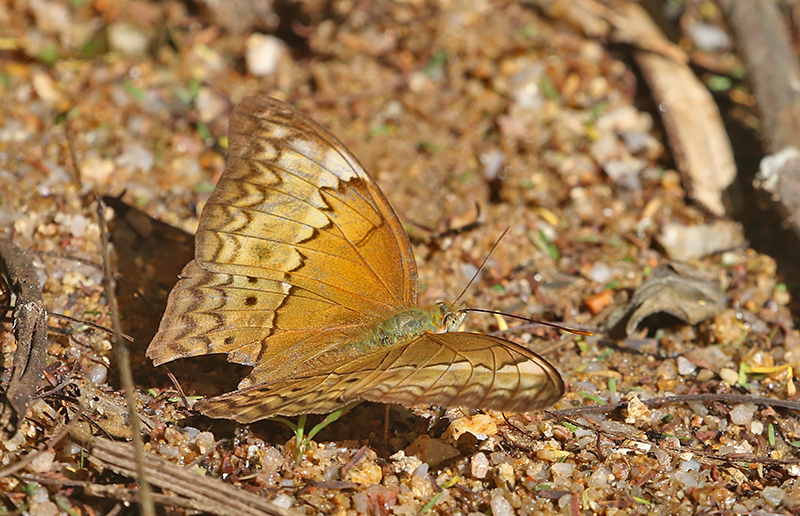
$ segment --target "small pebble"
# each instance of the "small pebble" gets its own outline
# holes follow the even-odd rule
[[[678,374],[682,376],[687,376],[692,374],[696,371],[696,366],[690,361],[683,356],[679,356],[677,359]]]
[[[508,463],[503,463],[497,466],[497,477],[508,485],[513,487],[515,485],[516,477],[515,479],[514,469],[512,465]]]
[[[653,136],[646,132],[640,131],[636,131],[634,132],[623,132],[621,136],[629,152],[634,154],[645,153],[656,156],[661,152],[661,144]]]
[[[645,112],[641,112],[636,108],[632,106],[623,106],[614,110],[600,115],[595,124],[598,130],[604,133],[608,132],[619,133],[633,131],[648,131],[652,125],[652,118]]]
[[[603,262],[595,262],[586,273],[587,279],[600,284],[608,284],[613,278],[614,272],[610,266]]]
[[[88,373],[88,377],[91,382],[95,384],[101,384],[105,383],[107,376],[108,369],[105,365],[99,364],[94,364]]]
[[[42,487],[37,487],[30,496],[30,509],[25,512],[31,516],[56,516],[59,514],[59,510],[56,504],[50,501],[48,491]]]
[[[107,30],[109,47],[113,50],[122,54],[133,56],[144,56],[147,52],[150,42],[150,37],[146,31],[138,26],[122,21],[113,23],[109,25]]]
[[[694,471],[700,471],[701,465],[698,461],[694,459],[686,460],[681,461],[680,465],[681,471],[685,472]]]
[[[348,470],[346,479],[360,485],[367,486],[377,485],[382,479],[382,468],[373,462],[363,461],[355,467]],[[427,466],[427,464],[422,465]]]
[[[524,109],[531,110],[537,110],[541,108],[544,102],[544,96],[539,85],[547,70],[543,62],[535,61],[521,69],[510,78],[509,83],[513,89],[512,93],[517,106]]]
[[[729,416],[732,423],[738,425],[747,425],[752,419],[756,410],[756,406],[752,404],[738,404],[729,412]]]
[[[163,456],[167,458],[177,458],[180,454],[180,449],[176,446],[165,444],[161,444],[158,449],[159,453]]]
[[[489,470],[490,464],[488,459],[484,453],[479,452],[472,456],[471,461],[471,473],[474,478],[481,479],[485,478]]]
[[[638,175],[648,162],[637,158],[628,158],[609,161],[603,165],[603,169],[610,179],[619,186],[628,190],[636,191],[642,189],[642,184]]]
[[[81,178],[84,180],[89,180],[97,183],[101,183],[107,180],[114,170],[114,162],[110,159],[100,157],[97,153],[89,152],[81,164]]]
[[[53,105],[64,101],[64,97],[63,95],[59,90],[57,85],[49,75],[39,72],[34,72],[32,83],[38,97],[48,104]]]
[[[731,359],[725,353],[720,346],[710,346],[708,347],[694,349],[686,353],[686,358],[696,364],[701,364],[705,367],[710,367],[712,371],[718,372],[721,367],[728,366],[729,368],[732,363]]]
[[[27,470],[33,473],[43,473],[49,471],[55,459],[55,451],[43,451],[34,457],[34,458],[26,467]]]
[[[483,414],[477,414],[470,417],[462,417],[455,420],[449,425],[443,436],[444,437],[454,442],[463,434],[468,432],[476,436],[477,440],[485,440],[490,435],[495,435],[498,431],[497,426],[489,415]]]
[[[601,421],[600,427],[603,431],[620,433],[623,434],[635,435],[639,430],[635,427],[616,421],[611,420]]]
[[[609,475],[613,476],[609,470],[606,467],[602,466],[592,472],[586,484],[590,487],[601,489],[607,486],[609,478]]]
[[[739,377],[738,372],[732,369],[728,368],[723,368],[718,372],[722,380],[730,385],[734,385],[739,382]]]
[[[627,408],[627,415],[625,422],[629,424],[633,424],[644,419],[650,412],[650,410],[639,398],[637,394],[630,399]]]
[[[404,472],[411,475],[422,462],[417,456],[406,456],[405,451],[401,450],[390,456],[394,463],[395,470],[398,472]]]
[[[575,465],[568,463],[555,463],[550,468],[553,475],[554,479],[560,477],[567,477],[572,475],[575,469]]]
[[[71,23],[71,18],[69,9],[66,5],[56,1],[39,0],[28,2],[29,7],[33,12],[36,19],[36,25],[39,30],[48,35],[57,35]]]
[[[284,493],[277,496],[272,502],[276,505],[285,509],[287,509],[292,506],[295,500],[294,497]]]
[[[16,432],[11,438],[3,440],[0,443],[8,451],[12,452],[16,451],[25,440],[25,435],[21,432]]]
[[[493,516],[514,516],[514,510],[510,502],[505,498],[499,489],[492,497],[490,504]]]
[[[421,435],[409,446],[406,448],[405,453],[410,456],[416,455],[423,462],[434,466],[461,454],[457,449],[438,439],[434,439],[427,435]]]
[[[287,52],[285,43],[277,37],[257,33],[253,33],[246,41],[246,50],[245,57],[248,71],[253,75],[258,77],[262,77],[274,74],[277,71],[280,60]]]
[[[508,464],[513,463],[513,458],[507,453],[503,451],[496,452],[492,452],[489,457],[492,464],[496,466],[496,465],[508,463]]]
[[[777,487],[771,486],[767,486],[762,490],[761,494],[765,501],[767,501],[770,505],[775,506],[780,505],[786,494],[785,490]]]
[[[566,451],[558,450],[548,447],[541,449],[536,451],[536,457],[539,459],[551,462],[559,461],[570,455],[570,453]]]
[[[684,472],[675,472],[672,474],[672,478],[682,485],[684,489],[693,488],[697,486],[697,479],[695,474],[690,472]]]
[[[484,177],[488,180],[492,180],[497,179],[500,170],[505,160],[505,154],[500,150],[492,150],[484,153],[480,155],[479,160],[484,166]]]
[[[210,432],[202,432],[197,435],[196,441],[196,445],[201,454],[205,454],[214,446],[215,442],[214,435]]]
[[[708,51],[729,50],[732,46],[731,40],[727,33],[722,29],[718,27],[699,22],[690,24],[686,29],[686,32],[693,44],[702,50]]]
[[[279,450],[273,447],[270,447],[264,451],[261,460],[261,465],[263,470],[271,472],[276,472],[283,463],[283,458]]]

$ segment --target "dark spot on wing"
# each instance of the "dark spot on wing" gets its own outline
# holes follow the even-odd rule
[[[257,304],[257,298],[254,296],[248,296],[245,301],[246,306],[253,306]]]

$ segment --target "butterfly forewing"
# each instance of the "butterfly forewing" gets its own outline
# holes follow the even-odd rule
[[[227,168],[203,211],[196,239],[195,262],[187,266],[170,296],[165,316],[147,354],[158,364],[178,358],[211,353],[227,353],[232,362],[258,366],[243,384],[258,383],[310,367],[307,363],[327,350],[346,355],[346,346],[364,325],[372,324],[401,307],[416,305],[416,268],[408,239],[390,205],[366,172],[338,140],[306,116],[285,103],[263,96],[247,98],[231,114]]]

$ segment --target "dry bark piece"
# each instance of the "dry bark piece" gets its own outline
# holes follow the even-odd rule
[[[611,334],[621,334],[623,327],[626,335],[632,335],[641,321],[651,315],[658,313],[666,313],[692,325],[717,315],[723,311],[728,298],[721,292],[719,282],[684,264],[676,262],[658,267],[649,278],[638,287],[628,305],[614,311],[608,318],[607,325]]]
[[[800,81],[800,67],[778,6],[772,0],[720,0],[720,4],[735,36],[744,62],[748,70],[748,80],[752,87],[763,122],[764,143],[766,152],[772,153],[762,160],[755,187],[767,192],[783,214],[790,222],[795,232],[800,235],[800,150],[800,96],[797,85]]]
[[[642,25],[638,19],[629,17],[623,10],[628,5],[621,1],[623,9],[617,9],[615,5],[607,5],[595,0],[526,0],[530,3],[536,5],[546,11],[548,15],[564,19],[578,25],[588,37],[594,37],[610,35],[613,40],[632,45],[642,50],[656,53],[678,63],[686,63],[690,60],[681,47],[669,41],[661,35],[660,31],[654,30],[649,24]],[[610,26],[613,30],[612,34],[606,34],[602,29]]]
[[[718,107],[708,90],[685,63],[672,60],[651,52],[637,52],[633,55],[637,61],[659,107],[674,158],[691,198],[714,215],[721,216],[725,214],[723,192],[733,181],[736,175],[736,167],[730,142],[721,119]],[[659,30],[641,6],[628,3],[625,7],[625,15],[633,23],[649,26],[653,34],[660,34]]]
[[[147,479],[151,485],[176,493],[171,503],[168,497],[155,495],[154,502],[179,507],[190,507],[201,505],[205,512],[222,516],[294,516],[296,512],[285,509],[249,492],[208,476],[202,475],[149,453],[145,453],[143,459]],[[121,443],[90,435],[84,428],[78,427],[70,433],[72,439],[88,450],[90,461],[115,472],[133,478],[137,476],[137,467],[133,458],[134,454],[133,446],[129,443]],[[109,492],[112,497],[120,497]]]
[[[676,223],[670,223],[664,224],[661,231],[656,237],[657,242],[664,250],[669,259],[679,261],[688,261],[692,259],[705,257],[712,254],[737,248],[747,245],[741,227],[738,223],[725,220],[718,220],[710,223],[702,224],[687,225]]]
[[[788,147],[776,153],[762,159],[754,184],[758,188],[770,194],[771,199],[777,204],[784,217],[790,222],[795,232],[800,236],[800,150],[796,147]]]
[[[0,275],[5,276],[9,285],[16,296],[16,301],[13,315],[14,325],[14,334],[17,345],[13,363],[13,373],[5,395],[14,411],[0,408],[0,435],[6,438],[18,430],[31,399],[36,392],[40,382],[44,376],[48,348],[47,333],[47,312],[44,308],[41,287],[31,260],[26,253],[8,240],[0,239]]]
[[[773,154],[788,146],[800,146],[800,97],[797,86],[800,81],[800,68],[778,7],[773,0],[720,0],[720,4],[729,22],[748,71],[748,79],[752,86],[764,124],[766,151]]]

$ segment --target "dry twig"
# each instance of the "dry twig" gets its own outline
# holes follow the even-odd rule
[[[157,487],[173,492],[176,496],[157,495],[154,500],[162,504],[177,507],[193,508],[221,516],[293,516],[293,512],[278,506],[258,496],[208,476],[202,475],[152,454],[144,454],[142,465],[150,482]],[[139,466],[132,458],[133,452],[131,445],[92,436],[80,428],[70,433],[71,438],[86,448],[90,455],[89,460],[125,476],[135,477]],[[108,497],[126,500],[130,492],[125,490],[103,488]],[[101,497],[101,488],[94,493]]]
[[[104,267],[104,283],[106,298],[110,309],[114,332],[114,342],[113,349],[126,398],[137,469],[136,477],[140,487],[138,500],[144,516],[155,516],[155,512],[150,485],[146,476],[144,464],[145,456],[139,419],[136,410],[136,393],[131,370],[129,350],[122,337],[121,326],[115,293],[116,285],[110,261],[110,250],[108,232],[105,217],[105,205],[102,200],[98,199],[97,204],[98,219],[101,235],[101,248]]]

